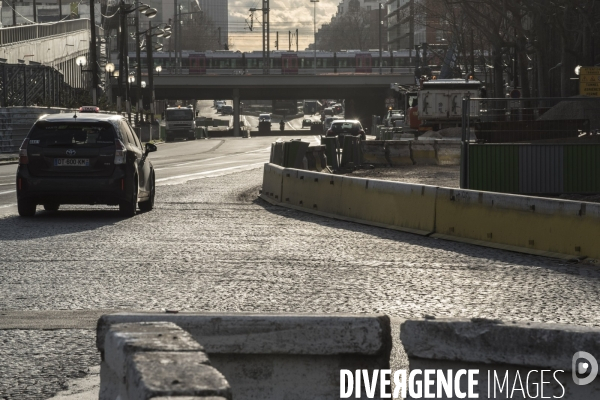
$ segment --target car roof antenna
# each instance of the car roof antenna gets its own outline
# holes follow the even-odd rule
[[[76,119],[77,119],[77,110],[75,110],[73,118]]]

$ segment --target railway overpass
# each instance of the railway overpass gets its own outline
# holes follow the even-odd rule
[[[320,75],[169,75],[155,76],[154,81],[156,99],[198,100],[225,99],[233,99],[235,106],[234,123],[239,124],[239,100],[263,100],[329,98],[346,100],[346,116],[369,120],[372,115],[380,115],[385,108],[385,98],[394,95],[390,88],[391,83],[406,85],[414,84],[414,74],[324,74]],[[240,126],[233,126],[236,131]]]

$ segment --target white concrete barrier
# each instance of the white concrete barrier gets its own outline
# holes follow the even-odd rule
[[[457,140],[436,140],[434,145],[435,150],[436,160],[438,165],[460,165],[461,153],[461,142]]]
[[[163,321],[172,322],[190,334],[192,338],[203,346],[210,359],[211,364],[223,374],[231,386],[233,397],[237,400],[278,400],[291,397],[298,400],[329,399],[338,399],[340,390],[340,369],[387,369],[392,345],[390,322],[388,316],[376,315],[229,314],[211,313],[195,313],[165,314],[147,313],[121,314],[104,315],[98,322],[97,339],[98,349],[106,355],[105,343],[113,343],[106,338],[112,325],[124,323]]]
[[[401,341],[409,358],[410,371],[419,370],[451,371],[454,377],[459,370],[478,370],[473,393],[484,399],[493,398],[560,398],[570,400],[600,399],[600,377],[585,385],[575,384],[573,367],[586,362],[591,368],[595,362],[576,353],[585,351],[597,362],[600,358],[600,329],[580,326],[531,323],[507,323],[482,319],[464,320],[448,319],[434,320],[405,321],[401,327]],[[467,393],[467,375],[460,379],[461,392]],[[436,375],[430,390],[433,394],[437,392]],[[444,396],[435,398],[451,399],[460,398],[453,396]],[[544,395],[540,395],[543,387]]]
[[[113,324],[103,335],[102,346],[98,346],[102,353],[101,378],[99,400],[142,400],[171,396],[191,396],[195,399],[231,399],[231,390],[224,376],[212,366],[202,347],[186,332],[173,323],[163,322],[144,322],[136,323]]]

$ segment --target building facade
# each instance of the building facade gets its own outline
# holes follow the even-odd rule
[[[387,41],[386,28],[386,21],[384,17],[386,14],[383,0],[342,0],[338,5],[336,14],[332,16],[331,21],[327,24],[322,25],[316,33],[317,50],[323,50],[328,51],[345,49],[346,50],[363,50],[378,49],[381,41],[382,46],[385,50]],[[380,37],[380,22],[383,22],[381,33],[381,40]],[[343,43],[340,48],[336,48],[336,43]],[[314,49],[314,44],[310,44],[308,49]],[[382,3],[382,10],[380,15],[379,7]],[[336,38],[336,35],[338,40],[331,40]],[[355,40],[347,40],[353,38]]]
[[[442,44],[444,41],[444,34],[440,27],[440,19],[428,14],[433,10],[440,9],[436,4],[436,0],[387,0],[386,5],[387,37],[387,45],[389,50],[411,49],[424,43],[431,44]]]

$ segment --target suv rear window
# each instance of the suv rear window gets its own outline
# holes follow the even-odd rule
[[[361,128],[360,124],[356,123],[348,122],[334,122],[331,126],[331,130],[335,133],[349,133],[358,134]]]
[[[102,147],[114,145],[116,136],[115,130],[112,124],[107,122],[53,122],[41,121],[35,125],[29,136],[29,144],[44,147],[74,147],[89,148]]]

